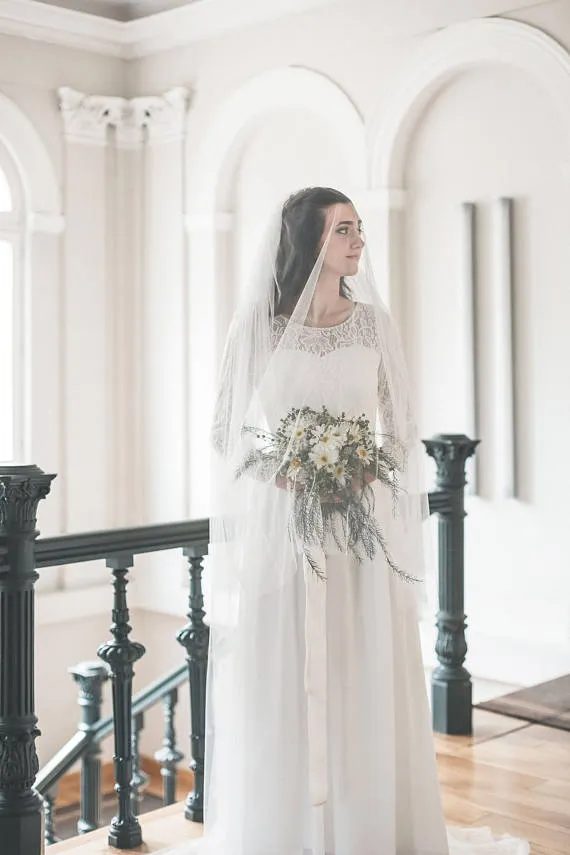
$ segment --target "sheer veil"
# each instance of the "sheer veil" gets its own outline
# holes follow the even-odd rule
[[[301,542],[291,534],[290,522],[294,492],[276,486],[281,462],[272,460],[238,478],[236,474],[264,436],[274,434],[292,399],[297,408],[310,407],[318,396],[317,380],[306,357],[306,338],[312,303],[331,240],[338,226],[340,206],[334,206],[322,247],[303,275],[298,298],[286,313],[280,304],[284,264],[279,252],[288,239],[287,203],[272,218],[259,250],[251,279],[232,320],[222,361],[213,429],[211,535],[205,575],[206,612],[210,630],[206,727],[205,840],[183,844],[172,852],[216,855],[267,851],[250,843],[252,839],[285,839],[290,831],[279,828],[280,815],[265,807],[291,795],[273,789],[280,786],[273,778],[260,792],[259,782],[269,764],[282,771],[282,781],[296,780],[298,757],[286,747],[293,701],[310,668],[306,661],[298,670],[299,650],[286,649],[288,634],[278,629],[297,619],[290,592],[306,569]],[[394,564],[417,581],[394,580],[406,593],[397,599],[397,607],[415,614],[426,605],[426,566],[423,541],[428,500],[422,478],[423,456],[413,415],[406,366],[398,332],[378,290],[366,245],[356,274],[344,279],[345,290],[360,312],[362,362],[372,366],[374,388],[369,390],[372,403],[368,416],[379,442],[396,463],[398,488],[394,493],[375,482],[373,508]],[[326,799],[326,784],[314,777],[305,803],[320,804]],[[328,362],[326,382],[334,392],[338,362],[333,355]],[[370,572],[393,573],[386,561],[369,561]],[[340,401],[338,407],[350,417],[360,416]],[[334,331],[342,348],[343,324]],[[318,599],[325,583],[320,580],[313,593]],[[338,540],[330,545],[333,552],[344,552]],[[356,387],[372,374],[354,377]],[[256,789],[258,804],[251,805],[252,786]]]
[[[212,507],[209,570],[210,622],[230,628],[237,620],[239,599],[259,596],[281,587],[298,568],[291,558],[293,544],[283,519],[287,518],[290,496],[275,487],[278,465],[264,467],[256,476],[238,479],[234,475],[255,444],[255,436],[243,428],[254,428],[271,433],[285,414],[280,401],[282,388],[300,386],[296,398],[298,407],[311,404],[315,392],[310,383],[299,381],[298,364],[290,355],[302,349],[310,309],[332,234],[337,226],[338,212],[333,216],[326,239],[289,316],[277,315],[275,301],[280,289],[275,259],[286,227],[281,207],[271,218],[265,237],[261,242],[248,289],[242,297],[231,324],[222,361],[213,430]],[[365,244],[356,276],[344,277],[351,301],[367,308],[369,346],[375,350],[379,360],[377,406],[374,426],[382,446],[390,451],[398,463],[399,492],[390,517],[389,547],[397,565],[421,582],[415,587],[415,599],[423,613],[428,604],[426,583],[427,567],[423,523],[429,514],[423,472],[423,455],[412,407],[410,388],[400,336],[377,287],[370,256]]]

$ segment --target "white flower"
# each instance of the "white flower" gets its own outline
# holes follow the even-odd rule
[[[305,474],[302,463],[298,458],[295,458],[290,462],[287,474],[288,479],[301,482],[304,478]]]
[[[318,470],[326,466],[330,466],[336,463],[339,455],[338,448],[327,444],[323,444],[319,442],[310,452],[310,458]]]
[[[332,469],[335,479],[341,486],[345,486],[346,482],[346,468],[344,462],[340,461],[333,466]]]
[[[364,446],[360,446],[356,449],[356,453],[362,463],[366,464],[370,464],[372,461],[371,455],[368,449],[367,450]]]
[[[293,422],[289,427],[289,437],[294,440],[299,440],[303,438],[307,432],[308,424],[307,420],[305,416],[297,415]]]
[[[315,447],[319,446],[337,450],[343,443],[343,437],[331,427],[324,428],[323,426],[320,426],[315,429],[313,443]]]
[[[306,435],[307,429],[306,425],[300,422],[292,426],[290,438],[294,441],[300,441]]]

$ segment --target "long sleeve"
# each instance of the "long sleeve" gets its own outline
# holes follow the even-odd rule
[[[378,370],[378,402],[382,428],[382,447],[395,459],[398,470],[403,471],[406,466],[408,449],[405,437],[400,436],[395,416],[393,399],[383,363],[381,358]]]
[[[240,325],[235,317],[230,324],[226,340],[218,380],[218,387],[210,436],[213,447],[221,456],[226,457],[230,449],[232,426],[235,422],[236,414],[236,390],[239,398],[239,382],[243,371],[241,367],[240,350]],[[244,397],[242,389],[241,397]]]
[[[268,339],[269,335],[267,319],[260,310],[248,316],[234,316],[229,329],[223,354],[211,431],[211,441],[215,449],[224,457],[231,456],[240,440],[242,427],[250,406],[253,394],[268,359],[269,347]]]

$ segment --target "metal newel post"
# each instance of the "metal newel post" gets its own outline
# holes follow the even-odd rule
[[[101,746],[93,739],[82,758],[81,771],[80,814],[77,826],[78,834],[85,834],[99,827],[101,819]],[[109,668],[103,664],[98,662],[84,662],[67,669],[79,687],[79,695],[78,702],[81,708],[81,719],[78,729],[89,734],[92,728],[101,719],[102,690],[103,684],[109,679]]]
[[[209,628],[204,622],[205,613],[202,586],[203,558],[207,551],[207,543],[184,548],[183,552],[189,561],[190,582],[188,622],[178,634],[177,639],[186,648],[190,690],[191,714],[191,760],[190,767],[194,774],[193,790],[188,794],[185,804],[185,817],[192,821],[203,822],[204,796],[205,721],[207,664],[208,666]]]
[[[34,465],[0,466],[0,839],[2,851],[14,855],[40,855],[44,845],[43,834],[44,806],[42,798],[32,788],[38,769],[35,740],[39,733],[35,712],[34,647],[34,585],[38,577],[35,568],[34,543],[37,536],[36,517],[39,501],[48,495],[53,478]]]
[[[454,735],[468,735],[472,733],[472,690],[471,675],[463,666],[467,651],[465,635],[464,588],[464,493],[466,482],[465,463],[474,453],[479,441],[471,439],[464,435],[439,435],[424,442],[428,454],[435,460],[437,468],[437,490],[446,495],[448,500],[443,508],[439,509],[439,609],[437,615],[438,638],[436,644],[436,653],[439,663],[432,674],[432,719],[434,731]]]

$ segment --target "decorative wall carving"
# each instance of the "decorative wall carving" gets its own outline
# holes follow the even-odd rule
[[[180,86],[167,91],[163,96],[141,96],[130,99],[115,96],[89,95],[69,87],[58,88],[60,110],[63,118],[66,139],[73,142],[101,145],[107,144],[109,128],[115,128],[117,144],[130,147],[140,146],[146,137],[149,141],[161,141],[183,138],[187,113],[190,101],[190,89]]]

